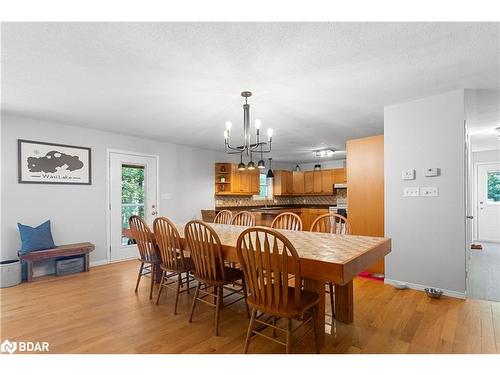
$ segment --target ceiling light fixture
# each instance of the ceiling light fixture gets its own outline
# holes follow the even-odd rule
[[[324,150],[320,150],[314,151],[315,156],[318,157],[331,157],[334,155],[335,151],[334,149],[322,149]]]
[[[265,168],[265,162],[263,159],[263,153],[271,153],[271,148],[273,132],[273,128],[268,128],[267,131],[268,141],[264,142],[260,140],[260,136],[261,120],[256,119],[254,124],[255,132],[255,140],[252,144],[251,136],[250,121],[250,113],[249,115],[250,106],[247,102],[248,97],[249,97],[253,94],[249,91],[242,91],[241,96],[245,98],[245,104],[243,105],[244,117],[243,126],[244,132],[243,145],[237,146],[230,146],[232,123],[229,121],[226,122],[226,130],[224,131],[225,147],[225,152],[229,154],[240,154],[240,163],[237,168],[240,170],[245,170],[245,165],[243,162],[243,153],[251,159],[246,167],[250,170],[255,169],[255,164],[253,161],[253,153],[260,153],[260,159],[257,164],[257,168],[261,169]],[[267,145],[266,149],[263,148]]]

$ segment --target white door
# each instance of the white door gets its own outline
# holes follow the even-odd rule
[[[493,163],[491,164],[479,164],[477,168],[478,214],[478,238],[480,241],[495,242],[500,242],[500,163]]]
[[[110,240],[110,258],[112,262],[139,257],[137,246],[128,238],[122,234],[122,230],[128,227],[128,220],[131,215],[138,215],[145,219],[147,223],[151,225],[158,211],[157,202],[157,158],[153,156],[147,156],[113,152],[109,152],[109,164]]]

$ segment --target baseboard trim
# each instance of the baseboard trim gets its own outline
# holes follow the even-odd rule
[[[431,286],[429,286],[418,284],[397,280],[385,278],[384,283],[387,284],[391,285],[400,284],[405,284],[411,289],[422,291],[424,291],[425,288],[429,288],[433,287],[434,288],[443,290],[443,294],[450,297],[462,299],[466,299],[466,297],[465,292],[460,292],[443,289]]]

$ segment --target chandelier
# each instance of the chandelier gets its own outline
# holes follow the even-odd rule
[[[261,121],[256,118],[254,125],[255,132],[254,141],[252,141],[252,138],[250,126],[250,116],[249,112],[250,106],[247,102],[248,97],[249,97],[253,94],[249,91],[242,91],[241,96],[245,98],[245,103],[243,106],[243,125],[244,133],[243,144],[239,146],[230,146],[232,125],[231,121],[226,121],[226,130],[224,131],[225,147],[225,152],[229,154],[240,154],[240,162],[238,166],[238,170],[244,170],[247,168],[251,170],[255,169],[255,164],[253,161],[254,154],[260,155],[260,159],[257,164],[257,168],[261,169],[265,168],[265,162],[263,159],[263,153],[271,153],[271,147],[273,132],[272,128],[267,128],[267,142],[261,141],[260,136]],[[243,162],[243,157],[244,154],[251,159],[246,166]]]

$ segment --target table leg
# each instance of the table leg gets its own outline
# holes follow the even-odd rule
[[[320,347],[324,347],[325,343],[325,282],[316,280],[304,279],[304,289],[316,292],[319,296],[319,305],[317,311],[316,321],[317,327],[317,331],[319,334],[319,338]]]
[[[87,272],[89,271],[89,253],[86,253],[84,256],[84,271]]]
[[[353,282],[351,281],[344,285],[335,285],[335,319],[341,322],[349,324],[353,322]]]

